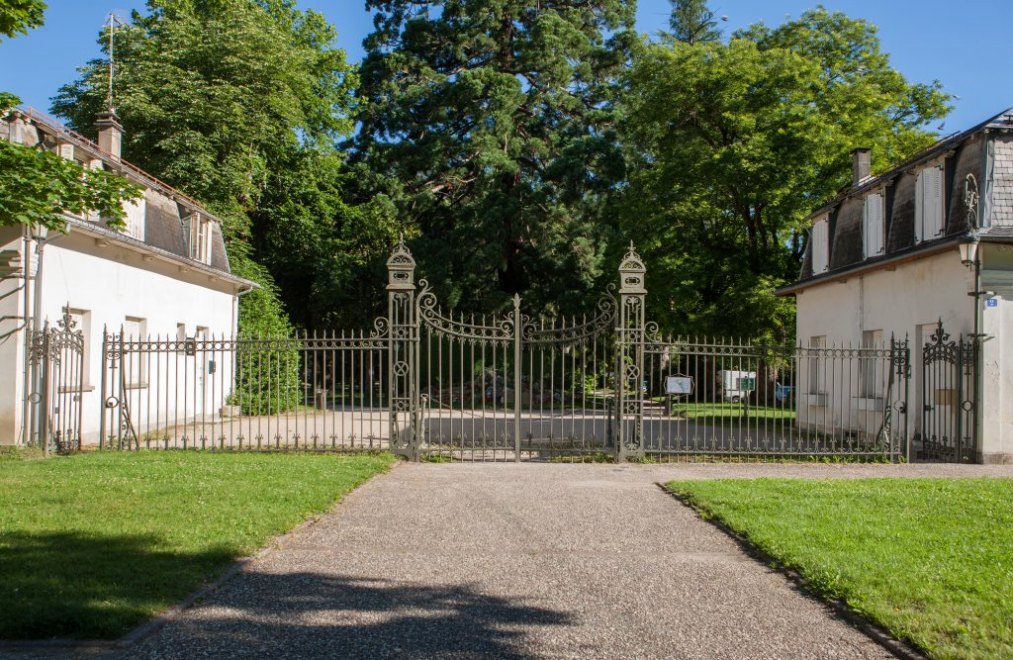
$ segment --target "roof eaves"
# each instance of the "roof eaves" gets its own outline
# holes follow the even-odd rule
[[[247,290],[261,288],[257,283],[237,276],[229,272],[215,268],[201,262],[184,257],[113,230],[70,216],[64,215],[69,229],[98,238],[115,242],[135,251],[151,254],[161,259],[182,267],[201,272],[211,277],[236,285]]]
[[[851,277],[890,266],[939,253],[958,244],[974,240],[975,235],[971,233],[950,236],[928,243],[923,243],[892,254],[877,258],[864,260],[858,264],[805,279],[775,290],[775,295],[781,297],[792,295],[807,288],[833,281]]]

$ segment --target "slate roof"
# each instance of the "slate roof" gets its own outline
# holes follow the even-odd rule
[[[969,129],[945,138],[886,172],[848,188],[810,215],[810,221],[826,217],[829,222],[829,269],[814,276],[810,243],[806,245],[799,281],[776,292],[787,296],[808,284],[906,257],[936,250],[942,245],[960,241],[972,232],[983,237],[1000,239],[1012,234],[1013,220],[1013,107]],[[944,191],[946,203],[943,234],[936,238],[915,244],[915,186],[919,169],[940,159],[945,161]],[[864,258],[863,235],[864,198],[872,192],[883,192],[885,197],[885,229],[884,254],[869,258]],[[977,219],[968,218],[965,196],[965,182],[969,174],[974,174],[984,206],[982,213],[989,213],[992,226],[979,230]],[[1008,136],[1009,160],[993,157],[993,173],[997,184],[985,191],[987,145],[996,133]]]
[[[68,223],[83,230],[98,231],[116,240],[133,244],[150,246],[156,252],[184,262],[199,270],[210,271],[236,283],[252,286],[255,284],[232,275],[220,222],[197,201],[124,160],[114,158],[100,149],[97,144],[42,113],[29,107],[12,111],[1,123],[9,122],[20,117],[34,128],[36,133],[33,137],[42,147],[53,147],[57,141],[71,143],[90,158],[101,160],[105,169],[119,174],[145,188],[145,237],[143,242],[106,227],[104,221],[94,222],[68,217]],[[190,259],[188,217],[196,212],[211,221],[211,254],[210,265]]]

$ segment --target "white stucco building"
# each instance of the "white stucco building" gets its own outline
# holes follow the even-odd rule
[[[891,412],[905,419],[915,458],[986,462],[1013,462],[1013,110],[1008,110],[967,131],[945,139],[880,176],[870,176],[868,150],[854,152],[854,185],[810,216],[811,229],[799,281],[778,293],[797,298],[797,338],[802,345],[829,346],[844,343],[867,347],[907,337],[911,351],[911,374],[906,406]],[[826,393],[819,373],[799,373],[799,419],[819,414],[835,400],[862,396],[875,411],[878,392]],[[940,324],[947,337],[937,335]]]
[[[118,173],[145,188],[143,198],[128,204],[125,230],[111,230],[101,217],[65,215],[66,231],[45,234],[15,225],[0,228],[0,444],[22,444],[30,439],[32,394],[38,389],[29,364],[29,337],[33,324],[54,326],[66,316],[83,332],[84,346],[80,386],[65,379],[53,387],[50,415],[66,415],[68,405],[79,406],[80,433],[84,442],[96,442],[104,403],[100,387],[104,377],[102,353],[103,331],[130,336],[158,336],[174,340],[235,335],[238,297],[255,285],[231,274],[220,225],[199,203],[120,159],[121,127],[111,112],[99,117],[97,145],[33,110],[16,110],[0,120],[0,138],[57,153],[88,168],[101,168]],[[219,408],[228,392],[221,388],[221,394],[211,394],[201,405]],[[148,384],[141,379],[125,385],[141,392]],[[65,410],[59,411],[56,398],[62,398]],[[208,368],[196,365],[198,377]]]

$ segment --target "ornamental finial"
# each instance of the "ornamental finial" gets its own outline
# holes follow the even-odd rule
[[[644,282],[644,276],[646,272],[646,268],[640,256],[636,251],[633,241],[631,239],[629,250],[623,259],[619,267],[620,279],[620,294],[642,294],[646,293]]]
[[[389,274],[388,289],[414,289],[414,271],[416,263],[404,241],[404,236],[402,232],[398,243],[387,261],[387,265]]]

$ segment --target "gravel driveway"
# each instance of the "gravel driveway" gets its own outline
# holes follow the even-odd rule
[[[194,657],[453,657],[824,658],[889,657],[885,649],[837,618],[825,606],[799,593],[788,580],[745,555],[735,543],[662,491],[656,483],[670,479],[739,476],[849,477],[886,475],[1011,476],[1013,468],[961,466],[705,465],[674,466],[513,464],[404,464],[360,487],[331,513],[279,540],[200,603],[170,620],[163,628],[126,652],[127,657],[175,658]]]

